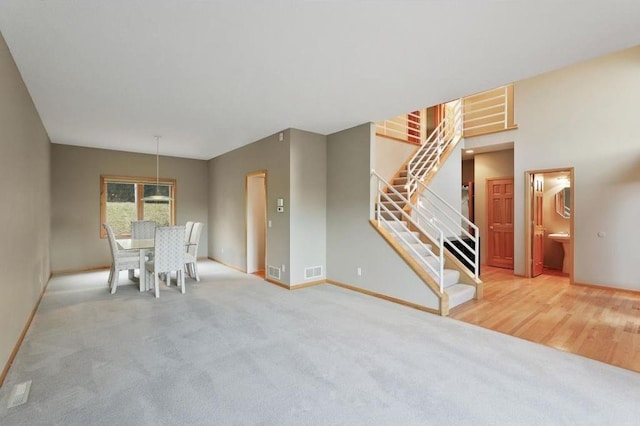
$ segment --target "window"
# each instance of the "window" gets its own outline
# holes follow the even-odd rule
[[[156,178],[145,178],[118,176],[100,176],[100,232],[101,238],[106,238],[106,233],[102,225],[106,223],[110,225],[116,235],[125,236],[130,236],[130,222],[137,220],[154,220],[161,226],[175,225],[175,200],[176,184],[175,179],[159,179],[156,186]],[[172,201],[143,201],[144,197],[157,194],[171,197]]]

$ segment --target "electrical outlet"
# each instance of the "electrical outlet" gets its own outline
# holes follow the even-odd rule
[[[357,269],[357,275],[360,276],[362,275],[362,269],[363,268],[359,267]]]
[[[221,248],[221,253],[224,254],[224,248]]]
[[[281,267],[282,272],[285,272],[286,270],[285,264],[282,264]]]

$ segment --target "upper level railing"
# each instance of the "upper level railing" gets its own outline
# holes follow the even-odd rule
[[[389,138],[405,142],[420,144],[427,138],[428,129],[432,129],[435,124],[432,119],[427,121],[427,117],[441,117],[440,113],[444,112],[444,118],[451,115],[451,107],[454,102],[461,102],[461,109],[463,113],[462,127],[463,131],[463,137],[470,137],[518,128],[514,121],[514,86],[511,84],[462,98],[458,100],[437,106],[416,111],[376,123],[376,134]]]
[[[376,123],[376,134],[401,141],[420,145],[424,137],[424,123],[423,117],[424,115],[422,111],[415,111],[410,113],[399,116]]]
[[[517,128],[514,122],[514,101],[513,103],[514,91],[513,84],[494,89],[463,98],[464,122],[464,131],[463,135],[465,138]]]

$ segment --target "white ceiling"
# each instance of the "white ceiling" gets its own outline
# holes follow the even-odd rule
[[[53,142],[155,154],[155,134],[161,135],[161,154],[206,159],[290,127],[327,134],[369,121],[374,121],[511,82],[616,50],[640,44],[640,0],[512,0],[340,1],[74,0],[0,0],[0,28]]]

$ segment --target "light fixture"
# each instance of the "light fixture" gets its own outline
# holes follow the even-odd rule
[[[470,149],[468,149],[464,152],[468,154],[474,153],[474,150]]]
[[[172,198],[168,196],[160,194],[159,187],[159,142],[160,136],[155,136],[157,148],[156,159],[156,190],[154,195],[146,196],[141,199],[146,202],[148,201],[155,202],[168,202],[172,200]]]

